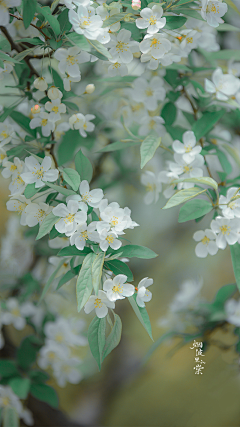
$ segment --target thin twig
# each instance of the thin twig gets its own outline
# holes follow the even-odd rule
[[[31,23],[29,24],[36,29],[44,36],[45,40],[47,40],[51,38],[47,36],[40,28],[35,25]],[[23,18],[17,16],[11,13],[9,13],[9,15],[17,19],[18,20],[24,21],[23,20]]]

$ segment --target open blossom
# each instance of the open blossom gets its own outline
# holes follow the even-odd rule
[[[8,201],[7,202],[6,206],[9,211],[14,211],[21,215],[20,222],[21,225],[25,226],[26,224],[26,214],[25,209],[30,202],[30,200],[28,199],[26,199],[26,197],[22,195],[19,195],[12,198]]]
[[[199,242],[196,246],[195,251],[196,255],[201,258],[205,258],[208,254],[209,253],[210,255],[214,255],[218,252],[218,247],[216,243],[216,235],[212,230],[208,229],[204,231],[200,230],[194,233],[193,238],[195,241]]]
[[[222,69],[218,68],[213,72],[212,77],[212,81],[205,79],[205,88],[206,92],[213,94],[215,94],[217,99],[221,101],[226,101],[230,98],[228,97],[235,95],[240,88],[240,80],[237,78],[232,74],[223,74]]]
[[[98,233],[94,230],[96,230],[96,224],[93,222],[88,225],[86,223],[80,224],[77,226],[75,231],[70,238],[70,241],[71,245],[75,245],[79,250],[83,250],[86,244],[87,239],[88,240],[93,241],[95,242],[98,237]]]
[[[133,59],[133,53],[137,52],[139,50],[138,47],[138,42],[134,41],[130,41],[131,33],[130,31],[123,29],[121,29],[117,35],[115,35],[111,34],[111,39],[107,46],[110,47],[109,53],[110,53],[114,62],[125,63],[130,63]]]
[[[169,185],[163,192],[164,197],[169,198],[175,193],[175,189],[176,185],[175,180],[176,180],[180,177],[178,175],[172,172],[166,171],[161,171],[158,176],[158,180],[163,183]]]
[[[238,327],[240,327],[240,300],[230,299],[225,303],[225,304],[224,308],[226,313],[226,320],[230,323]]]
[[[219,201],[219,206],[222,210],[222,212],[223,216],[230,219],[235,217],[240,218],[240,198],[231,201],[232,197],[239,196],[238,189],[237,187],[233,187],[229,189],[228,189],[226,197],[222,195],[220,196]]]
[[[73,77],[69,75],[67,75],[67,76],[63,78],[63,83],[65,92],[66,91],[71,91],[71,83],[74,82],[72,83],[79,82],[81,80],[81,76],[75,77]]]
[[[81,211],[77,211],[79,210],[79,205],[76,201],[71,200],[67,202],[67,207],[65,204],[61,203],[57,206],[53,208],[52,213],[57,216],[61,217],[61,218],[55,225],[56,230],[60,233],[64,233],[68,236],[70,236],[76,229],[77,224],[84,223],[86,223],[87,219],[87,215],[86,212]]]
[[[54,56],[59,62],[58,67],[60,72],[63,74],[67,74],[71,77],[75,78],[79,78],[81,76],[80,71],[78,64],[85,63],[83,62],[88,62],[90,59],[90,54],[86,52],[81,52],[80,48],[78,46],[74,46],[68,49],[62,48],[57,49],[55,53],[54,52]],[[78,81],[81,79],[77,80]]]
[[[217,219],[212,220],[211,224],[211,228],[216,235],[217,233],[216,242],[217,246],[221,249],[225,249],[227,245],[227,244],[232,245],[233,245],[238,241],[239,235],[238,233],[240,228],[240,220],[238,219],[229,219],[219,216],[215,218]]]
[[[154,131],[159,137],[164,135],[166,132],[166,128],[162,125],[165,123],[163,118],[159,116],[152,116],[148,115],[144,117],[143,117],[141,121],[141,124],[139,128],[138,133],[140,136],[145,136],[149,134],[149,132]]]
[[[30,128],[33,129],[38,128],[36,127],[41,127],[42,134],[46,137],[50,135],[53,130],[54,132],[55,127],[55,123],[50,119],[50,114],[49,114],[45,112],[41,112],[43,113],[39,113],[39,116],[32,119],[30,123]]]
[[[136,26],[141,29],[147,28],[147,33],[152,34],[157,33],[160,29],[164,27],[166,23],[166,18],[162,18],[163,12],[163,8],[159,5],[155,5],[151,8],[153,9],[148,8],[148,7],[141,10],[140,14],[141,18],[136,19]]]
[[[66,383],[68,382],[72,384],[78,384],[82,378],[82,374],[78,368],[82,361],[76,357],[69,357],[69,356],[65,358],[61,357],[59,363],[54,366],[54,375],[56,379],[57,383],[60,387],[65,387]]]
[[[12,126],[6,123],[0,123],[0,147],[2,147],[9,143],[12,139],[14,135],[14,130]]]
[[[47,215],[52,211],[52,207],[47,204],[43,202],[38,202],[40,203],[30,203],[26,206],[25,211],[25,220],[26,224],[30,227],[32,227],[38,224],[39,222],[40,226],[46,216]]]
[[[116,250],[120,248],[122,244],[122,242],[121,241],[116,238],[118,238],[118,234],[115,232],[106,228],[103,228],[96,239],[96,242],[98,242],[101,250],[105,252],[106,252],[109,246],[113,249]]]
[[[59,99],[54,100],[51,102],[47,101],[45,105],[45,109],[50,112],[49,116],[49,120],[55,122],[61,119],[61,115],[59,114],[63,114],[66,113],[66,105],[60,102],[62,101],[58,98]]]
[[[133,100],[137,102],[143,102],[148,110],[152,111],[156,109],[158,105],[158,101],[163,101],[165,98],[166,92],[163,86],[163,81],[159,76],[154,76],[149,83],[145,79],[141,77],[136,79],[133,84],[133,88],[132,95]]]
[[[89,185],[89,183],[85,180],[83,180],[80,185],[79,190],[80,196],[81,196],[80,200],[85,203],[92,207],[97,208],[99,205],[104,196],[102,189],[96,189],[90,190]]]
[[[135,290],[134,286],[128,283],[126,283],[127,279],[127,275],[120,274],[116,276],[115,275],[114,279],[108,279],[104,282],[103,286],[103,290],[106,291],[107,296],[110,301],[114,301],[114,302],[119,299],[124,299],[125,297],[129,297],[133,295],[135,291]]]
[[[108,73],[110,77],[120,76],[122,77],[128,75],[128,69],[126,65],[126,64],[118,62],[114,61],[116,60],[109,59],[109,61],[111,64],[108,69]]]
[[[144,54],[148,54],[152,56],[155,60],[162,58],[166,53],[170,51],[172,46],[170,41],[163,35],[159,33],[157,33],[153,35],[147,34],[139,45],[140,51]]]
[[[144,197],[144,203],[148,205],[154,202],[156,203],[157,202],[159,197],[159,193],[160,193],[162,188],[162,184],[160,180],[159,181],[159,176],[156,176],[153,172],[149,171],[145,171],[141,176],[141,182],[146,188],[146,194]]]
[[[99,34],[99,31],[101,27],[103,22],[100,16],[95,14],[95,9],[92,7],[87,7],[80,5],[76,11],[71,9],[69,12],[69,20],[72,25],[75,32],[79,34],[83,34],[87,39],[93,40],[97,38]]]
[[[83,114],[79,113],[76,114],[72,115],[69,119],[69,123],[71,128],[73,129],[77,129],[81,135],[83,137],[87,137],[87,135],[86,131],[91,132],[94,130],[95,126],[94,124],[89,121],[95,119],[95,115],[89,114],[88,113],[85,117]]]
[[[13,162],[8,161],[6,157],[3,161],[2,167],[3,165],[2,175],[5,179],[9,178],[15,174],[17,172],[22,172],[24,167],[24,162],[19,159],[18,157],[14,157],[14,158]]]
[[[125,215],[124,209],[120,208],[119,204],[117,202],[113,202],[106,206],[103,210],[103,204],[100,205],[100,216],[101,220],[98,224],[97,222],[97,228],[99,232],[104,228],[110,229],[108,228],[110,228],[118,234],[122,232],[126,227],[127,229],[127,219]],[[99,229],[98,227],[99,225],[100,227]]]
[[[172,162],[169,162],[169,167],[172,172],[177,175],[181,175],[180,178],[195,178],[202,177],[203,175],[203,170],[202,168],[204,164],[204,157],[199,154],[197,154],[193,160],[189,162],[184,161],[183,156],[180,154],[174,154],[174,159],[176,163]],[[185,188],[190,188],[194,185],[193,184],[188,182],[183,182],[185,183],[179,183],[178,185],[178,189]]]
[[[138,285],[138,289],[137,294],[136,301],[139,307],[145,307],[145,302],[149,302],[152,298],[152,293],[146,288],[153,284],[153,279],[146,277],[140,281]]]
[[[228,8],[226,3],[222,3],[222,1],[202,0],[202,4],[201,15],[204,20],[206,20],[209,25],[213,27],[218,27],[220,23],[221,23],[225,22],[221,18],[227,11]]]
[[[6,302],[6,308],[1,315],[1,319],[2,323],[6,325],[13,324],[14,327],[18,330],[22,330],[26,325],[26,317],[33,315],[35,311],[35,307],[32,303],[28,302],[24,303],[20,305],[17,299],[15,298],[8,298]]]
[[[174,151],[179,154],[182,154],[182,157],[185,162],[190,162],[195,159],[194,158],[195,156],[201,152],[202,148],[200,145],[196,147],[196,138],[193,132],[192,131],[188,131],[183,134],[183,143],[182,143],[178,140],[174,141],[172,146]]]
[[[106,293],[104,291],[100,290],[99,290],[97,295],[92,295],[87,302],[84,307],[85,314],[89,314],[91,311],[95,310],[96,316],[100,318],[101,318],[105,317],[108,313],[108,308],[112,308],[113,309],[115,308],[115,304],[114,302],[109,300]]]
[[[44,181],[51,182],[53,182],[57,180],[58,176],[59,173],[57,169],[50,169],[52,164],[52,160],[50,156],[45,156],[41,164],[32,156],[25,158],[25,164],[29,171],[21,174],[21,178],[25,181],[24,182],[28,184],[35,183],[35,188],[39,188],[44,186],[45,185]]]

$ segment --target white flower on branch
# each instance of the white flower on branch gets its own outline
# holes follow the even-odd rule
[[[201,13],[202,18],[207,21],[208,24],[213,27],[218,27],[220,23],[224,23],[223,19],[221,17],[226,13],[228,9],[227,4],[222,2],[223,1],[202,0],[202,4]]]
[[[75,32],[79,34],[83,34],[87,38],[91,40],[97,39],[100,32],[99,31],[101,27],[103,22],[100,16],[95,14],[95,9],[92,7],[87,7],[80,5],[76,11],[72,10],[73,9],[69,10],[69,20],[72,25]]]
[[[153,172],[149,171],[145,171],[141,176],[141,182],[146,188],[146,194],[144,197],[144,201],[146,205],[148,205],[154,202],[156,203],[158,201],[159,197],[159,193],[161,192],[162,188],[162,184],[160,180],[159,181],[159,176],[156,176]]]
[[[140,281],[138,285],[138,289],[137,294],[136,301],[139,307],[145,307],[145,302],[149,302],[152,298],[152,293],[146,288],[153,284],[153,279],[146,277]]]
[[[86,52],[82,51],[82,53],[78,46],[75,46],[68,49],[62,48],[57,49],[54,54],[54,56],[59,62],[58,66],[59,70],[62,74],[67,74],[71,77],[75,78],[79,78],[80,79],[75,81],[79,81],[81,79],[81,75],[80,70],[78,65],[82,63],[89,62],[90,60],[90,54]]]
[[[92,295],[87,302],[84,307],[85,314],[89,314],[91,311],[95,310],[96,316],[100,318],[101,318],[105,317],[108,313],[108,308],[114,309],[115,307],[115,303],[109,300],[106,293],[104,291],[100,290],[99,290],[97,295]]]
[[[51,132],[53,132],[55,128],[55,124],[50,117],[50,114],[49,114],[45,112],[41,112],[43,113],[39,113],[39,116],[32,119],[30,123],[30,128],[33,129],[38,128],[36,127],[41,127],[41,129],[43,136],[48,137],[46,136],[50,136]]]
[[[204,231],[200,230],[194,233],[193,238],[196,242],[200,242],[196,245],[195,251],[196,255],[201,258],[205,258],[208,254],[213,255],[215,255],[218,251],[218,247],[216,243],[216,235],[212,230],[208,229]]]
[[[82,211],[78,212],[79,208],[79,204],[75,201],[71,200],[67,202],[67,207],[65,204],[61,203],[57,206],[53,208],[52,213],[57,216],[61,217],[61,219],[57,222],[55,226],[56,230],[60,233],[64,233],[67,235],[65,236],[70,236],[76,229],[77,225],[81,223],[86,223],[87,219],[87,213]]]
[[[35,183],[35,188],[41,188],[46,184],[42,181],[52,182],[56,181],[58,177],[59,171],[56,169],[51,169],[52,164],[52,160],[50,156],[45,156],[41,164],[32,156],[25,158],[25,164],[29,171],[21,174],[21,178],[23,179],[26,184],[30,184]]]
[[[112,279],[108,279],[104,282],[103,287],[103,289],[106,293],[109,300],[114,302],[119,299],[124,299],[125,297],[129,297],[133,295],[135,291],[135,289],[133,285],[128,283],[126,283],[127,279],[127,275],[119,274]]]
[[[70,237],[70,241],[71,245],[75,245],[79,250],[83,250],[86,244],[87,240],[91,241],[96,242],[98,238],[98,233],[94,230],[96,230],[96,224],[93,222],[88,225],[86,223],[80,224],[76,227],[74,234]]]
[[[91,132],[94,130],[95,126],[94,124],[89,121],[95,119],[95,115],[89,114],[87,114],[86,116],[82,115],[84,114],[78,113],[73,115],[69,118],[69,122],[71,129],[77,129],[81,135],[83,137],[87,137],[87,135],[86,131]]]
[[[66,105],[60,102],[62,101],[58,98],[59,99],[54,100],[51,102],[47,101],[45,105],[45,109],[49,112],[50,112],[49,116],[49,120],[55,122],[61,119],[61,114],[67,113],[66,112]]]
[[[189,163],[190,162],[194,160],[195,156],[201,152],[202,148],[200,145],[196,146],[196,138],[193,132],[192,131],[188,131],[183,133],[183,143],[182,143],[178,140],[174,140],[172,147],[173,149],[177,154],[181,154],[184,161]]]
[[[52,211],[52,207],[47,204],[43,202],[38,202],[40,203],[31,203],[26,206],[25,211],[26,216],[25,219],[26,223],[29,227],[33,227],[39,223],[41,226],[41,224],[46,216],[47,215]]]
[[[140,51],[138,46],[139,46],[138,42],[134,41],[130,41],[131,33],[130,31],[123,29],[121,29],[119,33],[116,35],[111,34],[111,39],[107,46],[110,47],[109,53],[110,53],[114,62],[125,63],[130,63],[133,59],[133,53]]]
[[[164,16],[162,19],[163,12],[163,8],[159,5],[155,5],[151,8],[153,9],[148,8],[148,7],[141,10],[140,14],[141,18],[136,19],[136,26],[141,29],[143,29],[147,28],[147,33],[152,34],[157,33],[160,29],[164,27],[166,23],[166,19]]]

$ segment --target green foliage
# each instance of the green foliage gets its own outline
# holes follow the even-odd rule
[[[151,160],[155,153],[157,148],[160,146],[161,141],[161,137],[159,137],[155,134],[149,134],[144,140],[141,145],[140,149],[141,163],[141,169],[147,164],[149,160]]]
[[[37,399],[39,400],[47,403],[54,408],[58,408],[58,397],[56,391],[51,387],[45,384],[32,384],[30,390],[31,394]]]
[[[70,246],[63,248],[59,251],[58,255],[59,257],[66,256],[82,256],[86,255],[90,253],[92,253],[92,251],[90,248],[86,247],[81,251],[79,250],[74,246]]]
[[[235,244],[230,246],[231,255],[233,268],[237,286],[240,291],[240,265],[239,261],[240,257],[240,244],[238,243]]]
[[[98,294],[99,287],[102,276],[102,272],[105,256],[105,252],[99,252],[95,258],[92,265],[92,278],[93,288],[96,294]]]
[[[106,261],[104,264],[107,270],[113,271],[114,275],[123,274],[127,276],[127,280],[130,281],[134,280],[133,279],[133,276],[131,271],[127,264],[121,261],[116,259],[117,260]]]
[[[208,133],[216,124],[225,113],[224,109],[219,110],[221,111],[213,112],[208,112],[204,113],[200,119],[196,121],[192,127],[192,131],[194,132],[197,141]]]
[[[30,125],[30,120],[28,117],[17,111],[13,111],[10,113],[10,117],[26,132],[36,138],[36,129],[31,129],[29,123]]]
[[[20,346],[17,351],[17,362],[20,368],[24,370],[26,370],[30,369],[31,365],[36,361],[37,354],[39,350],[43,343],[34,335],[30,335],[22,340]]]
[[[37,12],[43,16],[45,20],[46,21],[47,21],[57,37],[59,35],[61,31],[59,22],[56,17],[52,15],[51,10],[48,6],[42,7],[38,4],[37,5]]]
[[[84,260],[78,277],[76,289],[77,301],[78,306],[78,310],[79,312],[88,300],[91,294],[93,289],[92,270],[92,265],[94,260],[96,256],[94,253],[91,253],[86,256]]]
[[[207,200],[201,199],[194,199],[196,200],[191,200],[187,202],[184,206],[181,207],[179,214],[178,222],[181,223],[198,218],[199,218],[205,215],[210,212],[213,208],[212,204]]]
[[[50,232],[51,231],[53,227],[59,219],[59,217],[50,212],[43,220],[41,225],[40,226],[38,234],[36,238],[36,240],[40,239]]]
[[[99,318],[96,316],[92,321],[89,327],[88,332],[88,340],[90,349],[92,354],[98,365],[100,371],[102,360],[103,352],[105,344],[105,338],[106,322],[106,318]]]
[[[86,179],[89,183],[91,181],[93,173],[93,169],[91,163],[86,156],[85,157],[81,150],[79,150],[75,157],[75,164],[76,170],[79,174],[82,181]]]
[[[136,294],[128,298],[129,301],[133,309],[139,320],[149,335],[152,340],[153,340],[152,334],[151,325],[147,311],[145,307],[139,307],[137,303],[136,302]]]
[[[26,399],[29,391],[31,382],[29,378],[14,378],[10,380],[9,385],[12,389],[15,394],[21,399]]]
[[[121,253],[121,256],[124,257],[130,258],[133,257],[144,259],[149,259],[154,258],[158,256],[155,252],[148,248],[143,246],[137,245],[127,245],[121,247],[117,250],[116,251],[112,251],[112,253],[117,254]]]
[[[217,192],[218,190],[218,186],[217,182],[213,179],[209,177],[202,177],[198,178],[186,178],[178,179],[174,181],[175,183],[184,182],[190,182],[198,184],[202,184],[213,187]]]
[[[113,312],[114,319],[114,323],[112,327],[111,331],[109,335],[106,339],[105,345],[103,350],[102,359],[103,361],[114,348],[116,348],[119,343],[121,338],[122,328],[122,323],[120,318],[117,314]]]
[[[165,104],[161,112],[161,115],[164,120],[166,125],[172,125],[174,122],[176,118],[177,112],[177,110],[175,106],[172,102],[167,102],[169,103]]]
[[[15,408],[11,406],[6,406],[3,411],[3,427],[18,427],[20,426],[19,419],[17,412]]]
[[[37,9],[37,1],[35,0],[23,0],[23,17],[24,27],[27,29],[29,26],[34,17],[35,13]]]
[[[187,19],[186,17],[180,16],[182,17],[174,16],[166,16],[166,24],[164,28],[170,30],[176,29],[181,27],[186,23]]]
[[[190,188],[181,190],[176,193],[170,198],[166,204],[162,209],[168,209],[170,208],[178,205],[201,194],[202,194],[207,191],[206,189],[200,191],[199,188],[195,187]]]
[[[63,172],[63,177],[65,181],[69,184],[74,191],[77,191],[79,187],[80,183],[80,177],[78,173],[78,172],[71,168],[64,168],[62,174]]]
[[[9,360],[3,359],[1,359],[0,362],[0,376],[3,377],[1,378],[14,376],[19,374],[19,372],[15,363]]]

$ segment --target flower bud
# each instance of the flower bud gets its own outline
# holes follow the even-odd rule
[[[141,0],[132,0],[132,8],[135,10],[137,10],[141,8]]]
[[[61,91],[54,86],[51,86],[48,91],[47,94],[49,98],[49,99],[54,100],[55,100],[59,98],[61,99],[63,95]]]
[[[93,84],[88,84],[85,89],[85,92],[83,93],[92,94],[95,90],[95,85]]]
[[[46,90],[47,90],[48,86],[46,80],[42,77],[37,77],[39,78],[35,79],[34,83],[34,87],[39,90],[43,92]]]

